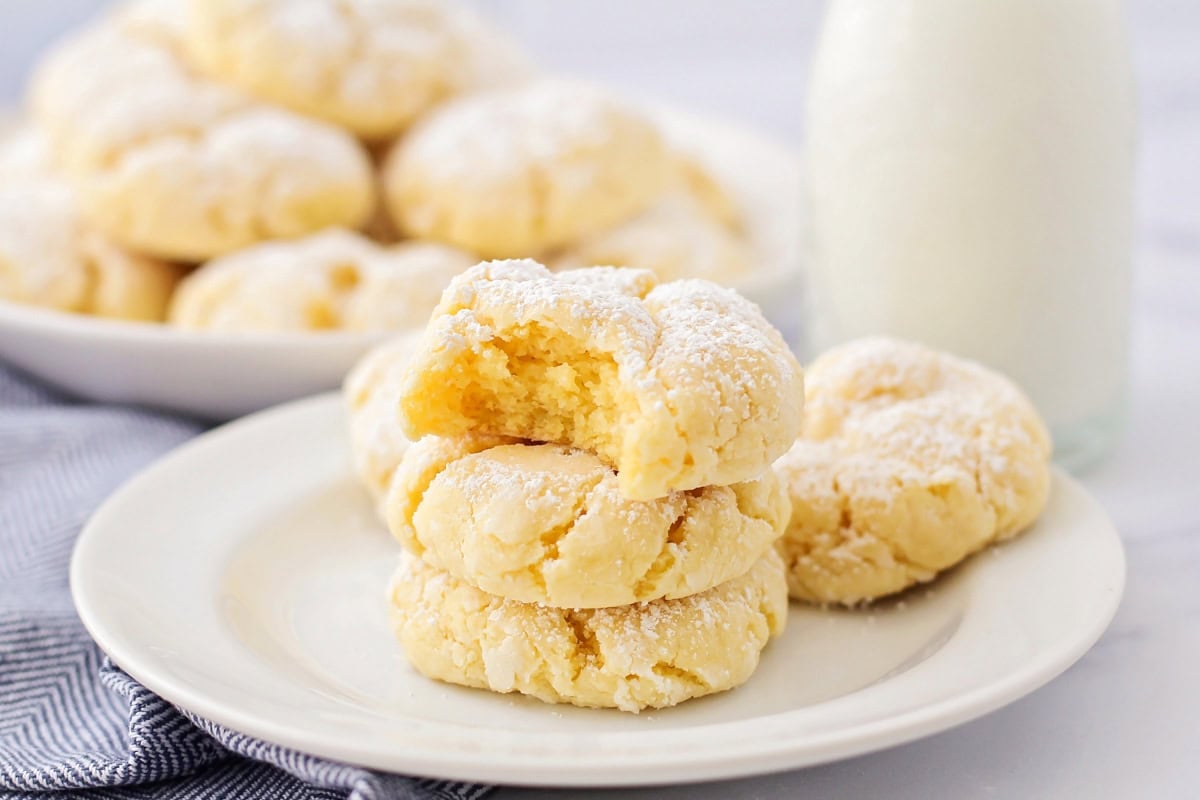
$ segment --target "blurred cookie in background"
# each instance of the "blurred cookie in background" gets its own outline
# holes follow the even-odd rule
[[[168,322],[183,328],[229,332],[323,331],[328,330],[383,331],[415,328],[424,325],[450,279],[474,264],[477,258],[461,251],[440,244],[408,242],[385,248],[355,232],[336,229],[295,240],[263,243],[212,261],[200,267],[183,281],[172,303]]]

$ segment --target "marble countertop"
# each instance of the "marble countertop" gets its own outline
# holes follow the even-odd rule
[[[738,781],[694,786],[599,793],[615,798],[942,797],[969,798],[1179,798],[1200,796],[1200,438],[1200,296],[1200,5],[1193,0],[1139,0],[1129,6],[1142,108],[1132,407],[1127,435],[1113,456],[1082,478],[1113,517],[1127,547],[1129,570],[1125,600],[1109,632],[1077,665],[1045,688],[986,718],[916,743],[826,766]],[[809,56],[819,20],[820,3],[760,0],[749,7],[720,0],[676,0],[555,3],[550,0],[477,0],[477,5],[506,21],[547,63],[682,105],[743,120],[798,145],[803,131],[803,98]],[[30,59],[46,40],[96,7],[100,0],[16,1],[0,62],[0,100],[12,103]],[[497,799],[579,797],[580,791],[501,789]]]

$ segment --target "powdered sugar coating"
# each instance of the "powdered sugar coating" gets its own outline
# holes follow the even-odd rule
[[[181,271],[178,267],[128,253],[89,229],[82,219],[74,192],[68,184],[47,171],[42,138],[32,128],[23,128],[0,142],[0,298],[16,302],[81,313],[132,320],[160,320]]]
[[[310,116],[321,118],[371,140],[395,135],[436,104],[464,91],[523,80],[532,69],[515,45],[463,7],[443,0],[191,0],[187,42],[191,54],[205,71],[252,94]]]
[[[366,220],[374,204],[373,181],[365,152],[350,136],[330,126],[255,102],[233,90],[197,77],[180,57],[172,21],[154,13],[157,5],[139,2],[115,17],[73,36],[55,48],[36,71],[31,101],[38,123],[47,131],[55,163],[79,190],[82,207],[91,222],[121,244],[170,259],[201,260],[268,238],[296,236],[331,225],[357,226]]]
[[[765,321],[757,307],[734,292],[705,281],[688,280],[659,284],[649,271],[601,267],[553,274],[534,261],[482,263],[454,280],[443,295],[404,383],[400,406],[408,434],[453,436],[481,432],[568,445],[593,452],[618,471],[621,489],[628,498],[644,500],[707,485],[726,485],[759,477],[794,440],[799,430],[803,403],[803,372],[778,332]]]
[[[409,242],[385,248],[354,232],[333,229],[295,240],[266,242],[211,261],[184,279],[170,307],[169,322],[182,327],[215,331],[317,331],[321,330],[394,331],[418,328],[425,323],[449,280],[475,263],[475,257],[439,244]]]
[[[822,356],[808,368],[804,434],[776,466],[790,486],[793,508],[791,524],[778,545],[788,565],[791,594],[800,599],[851,604],[890,594],[931,578],[991,542],[1012,536],[1028,527],[1042,511],[1048,495],[1050,439],[1034,407],[1010,380],[977,364],[911,343],[872,337],[843,345]]]
[[[733,688],[750,678],[769,639],[782,633],[786,622],[787,600],[782,564],[770,551],[744,575],[702,593],[675,600],[659,600],[612,608],[576,610],[521,603],[492,596],[405,553],[390,591],[394,627],[410,661],[423,674],[443,681],[501,692],[520,692],[548,702],[593,707],[615,707],[629,712],[675,705],[685,700]]]
[[[343,383],[343,396],[347,412],[352,458],[354,470],[382,510],[382,504],[393,474],[411,444],[401,428],[396,410],[400,378],[416,344],[415,335],[398,336],[373,349],[357,363]]]
[[[592,454],[557,445],[512,443],[492,436],[451,438],[426,437],[409,448],[391,482],[386,508],[389,528],[408,550],[486,592],[514,600],[570,608],[608,607],[661,598],[673,599],[701,592],[747,572],[782,532],[791,508],[779,478],[770,470],[756,480],[727,486],[710,486],[649,501],[631,501],[621,495],[616,474]]]
[[[657,129],[640,114],[592,86],[556,80],[542,80],[520,88],[474,94],[441,107],[414,127],[387,158],[382,176],[389,208],[399,228],[411,236],[440,240],[494,258],[534,255],[610,226],[645,209],[667,185],[671,162]]]

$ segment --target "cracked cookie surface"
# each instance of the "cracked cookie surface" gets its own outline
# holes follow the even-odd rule
[[[169,322],[180,327],[216,331],[301,331],[342,330],[371,332],[416,329],[425,324],[450,280],[477,262],[474,257],[448,246],[424,242],[406,242],[383,248],[361,235],[347,230],[333,229],[298,239],[262,243],[210,261],[189,275],[180,285],[170,307]]]
[[[434,105],[462,92],[522,80],[532,69],[515,45],[468,10],[445,0],[402,0],[382,3],[362,0],[190,0],[187,41],[189,52],[208,74],[267,100],[346,128],[367,139],[395,136]]]
[[[770,551],[744,575],[702,593],[675,600],[659,600],[607,609],[559,609],[507,600],[486,593],[405,553],[389,593],[393,626],[410,662],[421,674],[448,682],[500,692],[519,692],[550,702],[636,711],[675,705],[685,700],[730,689],[746,681],[753,672],[769,639],[782,633],[786,621],[787,589],[779,556]]]
[[[757,478],[790,446],[799,431],[803,402],[802,370],[778,332],[767,323],[756,306],[734,292],[705,281],[687,280],[659,284],[648,270],[595,268],[553,273],[534,261],[481,263],[454,279],[442,297],[407,375],[400,400],[402,418],[409,436],[485,433],[566,445],[594,452],[617,471],[622,494],[642,501],[701,486],[730,484]]]
[[[619,491],[616,473],[590,453],[557,445],[512,443],[502,437],[469,436],[452,439],[427,437],[409,447],[391,483],[385,507],[389,528],[405,547],[431,564],[487,592],[513,600],[570,608],[597,608],[696,594],[746,573],[781,533],[790,513],[787,496],[777,476],[770,469],[758,479],[729,486],[704,487],[648,501],[627,500]]]
[[[349,134],[326,124],[263,104],[196,74],[181,56],[181,28],[171,4],[142,1],[121,8],[116,14],[59,44],[39,67],[34,80],[31,103],[37,122],[47,131],[54,163],[75,186],[88,221],[121,245],[166,259],[199,261],[267,239],[293,237],[338,224],[353,228],[365,222],[374,207],[374,180],[365,151]]]
[[[777,545],[787,565],[790,592],[794,598],[824,603],[854,604],[889,595],[932,578],[988,544],[1017,534],[1032,524],[1046,504],[1049,488],[1050,437],[1032,404],[1010,380],[975,363],[906,342],[873,337],[849,343],[820,356],[807,370],[804,433],[775,466],[790,489],[792,518]]]
[[[654,124],[594,87],[555,80],[542,80],[520,88],[478,93],[449,103],[420,121],[387,157],[382,174],[388,207],[399,229],[410,236],[447,242],[492,259],[534,255],[611,226],[645,209],[666,187],[671,167],[670,157]]]

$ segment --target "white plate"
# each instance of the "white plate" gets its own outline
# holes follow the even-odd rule
[[[248,734],[322,756],[391,771],[488,782],[604,786],[696,781],[778,770],[837,759],[928,735],[994,710],[1046,683],[1080,657],[1103,632],[1118,605],[1124,581],[1124,557],[1117,535],[1096,503],[1072,480],[1056,472],[1050,506],[1034,531],[975,558],[937,583],[870,612],[829,612],[793,605],[787,633],[767,648],[758,672],[739,690],[640,715],[548,705],[532,699],[448,686],[421,677],[408,666],[387,625],[384,592],[398,553],[351,474],[340,400],[330,396],[305,400],[234,423],[184,446],[126,485],[94,517],[79,539],[70,570],[75,604],[88,630],[115,661],[148,687],[181,707]]]
[[[219,335],[176,330],[162,325],[113,321],[15,304],[0,300],[0,357],[54,385],[88,399],[142,404],[225,420],[287,400],[337,387],[357,358],[382,337],[373,334],[315,333]],[[737,125],[654,106],[648,109],[660,121],[668,137],[681,148],[696,155],[731,190],[745,213],[749,236],[759,254],[763,269],[739,289],[762,306],[769,317],[794,338],[797,318],[801,216],[799,159],[790,149]]]

